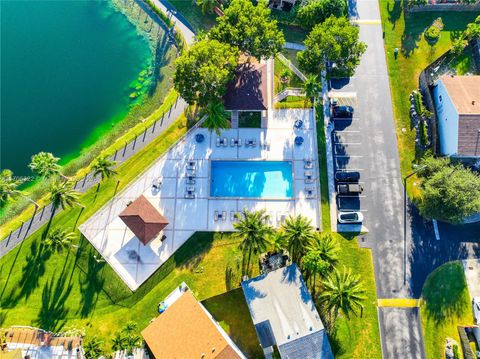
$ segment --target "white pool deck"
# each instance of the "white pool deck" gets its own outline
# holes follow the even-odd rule
[[[311,220],[314,227],[320,227],[319,190],[316,133],[312,110],[298,109],[287,109],[283,110],[272,110],[267,129],[254,129],[246,128],[223,130],[219,136],[214,132],[210,133],[207,129],[198,128],[190,132],[156,162],[136,180],[78,228],[124,281],[131,290],[135,290],[147,279],[196,231],[233,231],[231,212],[241,212],[244,208],[251,210],[265,210],[270,216],[271,224],[276,227],[289,215],[301,214]],[[280,200],[270,199],[228,199],[210,198],[209,193],[209,160],[287,160],[293,162],[293,198]],[[142,194],[170,221],[165,230],[147,245],[143,245],[118,216],[125,208],[127,203],[138,198]],[[187,163],[194,160],[196,169],[194,190],[196,199],[185,199],[187,172]],[[228,139],[228,146],[217,147],[217,137]],[[231,147],[231,138],[241,138],[242,146]],[[158,177],[161,181],[160,190],[154,190],[151,185]],[[249,139],[255,139],[257,147],[246,147],[244,142]],[[206,137],[202,143],[197,143],[194,136],[200,132]],[[215,221],[215,212],[226,212],[226,218]],[[305,183],[305,171],[312,173],[313,183]],[[296,136],[302,136],[305,142],[299,146],[293,143]],[[301,129],[294,128],[294,123],[299,118],[305,123]],[[305,169],[305,159],[312,159],[313,169]],[[312,195],[307,198],[306,189],[314,190]],[[270,144],[262,147],[261,143]],[[166,236],[162,243],[162,235]]]

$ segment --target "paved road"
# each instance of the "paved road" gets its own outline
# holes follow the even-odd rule
[[[351,17],[356,19],[360,28],[360,39],[369,46],[353,78],[340,82],[332,83],[333,90],[345,93],[354,99],[355,117],[351,122],[335,125],[341,138],[335,146],[334,153],[341,155],[334,161],[337,168],[349,168],[360,169],[364,188],[364,196],[355,202],[349,201],[344,205],[350,208],[358,208],[364,211],[366,226],[370,233],[360,238],[361,245],[372,249],[373,254],[378,298],[403,298],[412,296],[410,284],[410,267],[405,267],[404,244],[408,249],[411,243],[403,241],[403,194],[388,75],[384,50],[378,0],[360,0],[350,3]],[[425,353],[418,311],[414,308],[379,308],[379,315],[383,358],[425,358]]]
[[[334,120],[334,130],[332,138],[335,169],[353,169],[361,171],[361,180],[365,189],[361,197],[354,200],[346,198],[337,198],[337,203],[344,208],[362,210],[369,233],[360,238],[361,245],[372,249],[374,262],[378,298],[418,298],[426,278],[436,267],[451,260],[480,257],[480,224],[457,226],[439,223],[440,241],[435,239],[431,221],[424,220],[413,206],[408,203],[406,241],[403,230],[403,192],[389,85],[378,4],[376,0],[350,1],[350,13],[360,26],[360,37],[368,46],[354,77],[350,79],[331,81],[331,92],[339,92],[340,101],[353,106],[356,112],[352,120]],[[426,358],[418,308],[379,308],[379,322],[381,334],[383,358]]]

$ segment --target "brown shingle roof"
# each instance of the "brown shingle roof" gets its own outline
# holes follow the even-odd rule
[[[200,359],[202,354],[204,359],[209,359],[214,358],[221,359],[225,358],[234,359],[241,358],[237,353],[229,344],[221,333],[209,317],[207,313],[194,297],[190,291],[187,291],[161,314],[147,327],[142,331],[142,335],[150,350],[156,359],[161,359],[165,358],[174,359]]]
[[[266,110],[268,106],[267,101],[267,85],[266,64],[262,64],[252,59],[250,62],[242,62],[237,68],[235,79],[228,85],[226,93],[224,97],[224,105],[227,110],[254,111],[259,111]]]
[[[119,216],[128,227],[135,235],[145,245],[157,236],[160,231],[168,225],[168,220],[160,214],[150,202],[142,195],[129,205]]]
[[[480,156],[480,115],[459,115],[458,141],[458,145],[457,154],[463,156]]]
[[[444,75],[441,78],[448,93],[459,114],[459,115],[466,114],[470,115],[475,114],[480,114],[480,76],[457,76]]]

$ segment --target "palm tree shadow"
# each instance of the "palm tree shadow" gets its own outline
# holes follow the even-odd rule
[[[66,283],[65,271],[64,270],[56,280],[54,275],[45,286],[42,293],[42,306],[35,322],[38,327],[55,332],[60,330],[63,326],[66,320],[66,317],[69,311],[65,304],[71,292],[73,285]]]
[[[105,262],[97,262],[93,256],[94,255],[88,255],[87,269],[80,278],[80,289],[82,296],[82,302],[81,307],[80,314],[83,318],[86,317],[94,310],[96,302],[95,298],[99,299],[98,298],[99,293],[102,289],[105,281],[105,279],[101,272],[105,265]]]
[[[392,5],[390,8],[390,2],[387,3],[388,20],[392,25],[392,29],[395,29],[396,23],[400,18],[402,14],[403,10],[403,1],[394,0]]]

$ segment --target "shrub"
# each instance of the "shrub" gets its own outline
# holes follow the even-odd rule
[[[430,26],[425,30],[424,35],[425,39],[429,42],[437,42],[440,36],[440,32],[443,30],[444,26],[442,19],[440,17],[436,19],[435,19],[431,26]]]
[[[428,143],[428,132],[425,120],[421,120],[420,123],[420,143],[423,145],[427,145]]]

